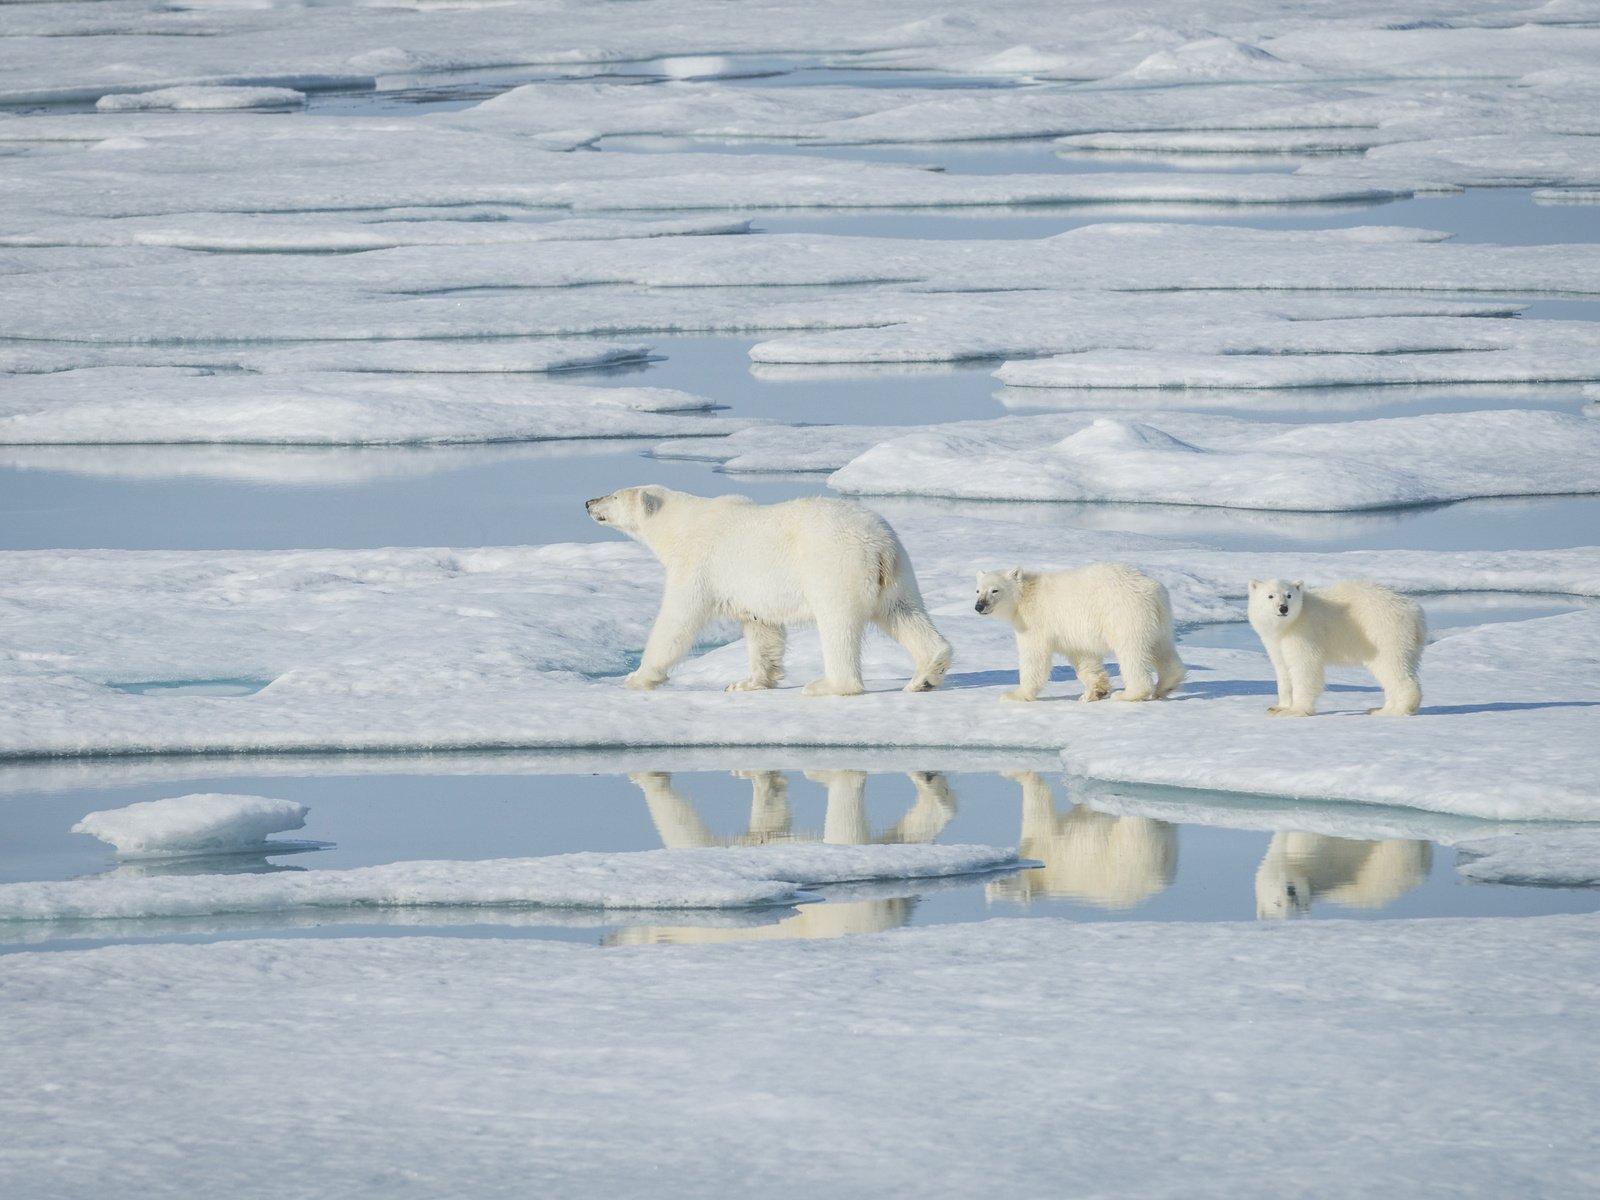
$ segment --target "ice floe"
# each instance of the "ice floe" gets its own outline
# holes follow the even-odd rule
[[[269,841],[268,835],[302,828],[309,808],[294,801],[259,796],[200,793],[135,803],[118,809],[87,813],[72,829],[112,844],[120,856],[133,857],[222,854],[296,848],[296,844]]]
[[[96,110],[104,112],[119,112],[149,110],[193,111],[198,110],[279,109],[302,106],[306,98],[304,93],[283,87],[188,86],[159,89],[145,92],[121,93],[103,96],[95,103]]]
[[[332,909],[434,906],[629,909],[699,909],[790,904],[807,900],[806,886],[865,880],[979,873],[1018,865],[1018,854],[1011,849],[956,845],[839,845],[816,843],[786,843],[751,847],[708,847],[606,854],[592,852],[545,857],[472,861],[407,861],[384,866],[280,873],[116,878],[0,884],[0,922],[167,918],[311,908]]]
[[[1309,511],[1351,510],[1442,502],[1477,496],[1544,495],[1594,491],[1600,478],[1600,426],[1585,417],[1559,413],[1506,410],[1287,426],[1200,414],[1152,415],[1141,421],[1089,413],[1007,418],[927,428],[879,442],[829,476],[830,487],[862,495],[923,495],[975,499],[1135,502]]]
[[[1524,886],[1577,887],[1600,887],[1600,830],[1588,827],[1523,832],[1508,835],[1484,837],[1459,843],[1457,848],[1461,855],[1456,866],[1459,874],[1473,882]]]
[[[26,376],[13,382],[0,406],[0,444],[173,443],[259,443],[312,445],[369,445],[643,436],[669,432],[693,436],[716,435],[741,423],[686,414],[711,407],[709,400],[666,388],[605,388],[478,376],[461,383],[439,375],[412,377],[374,373],[211,374],[190,368],[106,368]]]
[[[897,645],[869,637],[863,662],[869,694],[843,701],[804,697],[790,684],[764,694],[724,694],[724,685],[748,672],[734,629],[709,631],[716,646],[685,662],[659,692],[622,689],[659,602],[659,568],[631,543],[447,551],[159,552],[14,552],[0,557],[8,638],[0,663],[0,756],[189,752],[773,746],[1068,750],[1067,764],[1082,775],[1230,791],[1325,797],[1498,818],[1595,818],[1588,751],[1600,682],[1584,665],[1600,652],[1600,612],[1446,630],[1423,659],[1424,712],[1405,721],[1358,717],[1376,691],[1363,672],[1335,673],[1322,717],[1294,723],[1268,718],[1272,669],[1260,650],[1185,648],[1191,681],[1181,699],[1152,705],[1065,704],[1077,687],[1053,683],[1032,706],[997,702],[1016,677],[1011,631],[971,614],[972,570],[1021,563],[1046,569],[1122,557],[1167,583],[1179,622],[1241,621],[1247,579],[1285,574],[1313,583],[1362,575],[1415,594],[1476,590],[1600,595],[1597,551],[1249,553],[1177,548],[1154,539],[967,518],[954,524],[937,516],[897,519],[935,620],[957,649],[947,687],[915,698],[899,693],[910,666]],[[249,695],[207,695],[202,687],[125,690],[129,681],[243,680],[261,685]],[[821,672],[814,633],[791,638],[787,678],[803,681]],[[1534,741],[1542,747],[1540,773],[1522,779],[1494,769]]]
[[[1413,1192],[1582,1193],[1593,1180],[1586,1106],[1597,1004],[1592,969],[1600,923],[1589,915],[1511,920],[1436,920],[1279,927],[1026,920],[897,932],[839,942],[593,949],[530,940],[393,938],[142,945],[0,958],[12,1095],[2,1098],[9,1174],[24,1193],[92,1194],[109,1178],[140,1178],[151,1196],[197,1195],[230,1178],[246,1190],[391,1196],[397,1186],[487,1196],[523,1189],[534,1176],[546,1192],[675,1197],[719,1193],[733,1175],[845,1198],[892,1194],[914,1178],[939,1195],[974,1195],[995,1183],[1048,1192],[1069,1175],[1086,1192],[1126,1191],[1131,1171],[1151,1195],[1192,1194],[1197,1163],[1216,1192],[1240,1195],[1310,1177],[1343,1194],[1373,1194],[1373,1180]],[[1008,1079],[1007,1100],[953,1113],[950,1100],[993,1078]],[[1059,1045],[1064,996],[1072,997],[1072,1049],[1041,1070],[1041,1047]],[[1429,1064],[1407,1074],[1404,1102],[1390,1100],[1397,1061]],[[1063,1124],[1062,1097],[1095,1097]],[[706,1051],[706,1014],[715,1012],[715,1053]],[[1151,1128],[1163,1129],[1164,1154],[1149,1154]],[[184,1131],[182,1156],[167,1153],[174,1130]],[[529,1129],[543,1130],[530,1168]],[[796,1156],[796,1140],[825,1150]]]

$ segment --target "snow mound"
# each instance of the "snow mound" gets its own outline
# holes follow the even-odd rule
[[[279,87],[219,86],[176,86],[140,93],[111,94],[101,97],[94,106],[100,112],[122,112],[159,110],[182,111],[202,111],[299,107],[305,103],[306,95],[294,89]]]
[[[90,812],[72,827],[72,832],[85,833],[114,846],[119,855],[132,857],[216,854],[255,851],[271,845],[266,835],[302,828],[309,807],[293,801],[250,795],[199,793],[131,804],[123,808]]]
[[[315,908],[387,908],[425,906],[590,908],[595,909],[705,909],[790,904],[808,899],[805,886],[879,879],[904,879],[981,872],[1018,865],[1015,850],[973,845],[840,845],[797,844],[616,853],[580,853],[548,857],[476,861],[414,861],[364,868],[256,875],[170,876],[0,884],[0,920],[53,920],[178,917]]]

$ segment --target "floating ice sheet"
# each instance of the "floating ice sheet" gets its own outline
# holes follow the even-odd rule
[[[976,1195],[996,1185],[1046,1194],[1068,1177],[1085,1193],[1125,1192],[1131,1162],[1150,1194],[1192,1194],[1198,1169],[1217,1193],[1246,1194],[1312,1177],[1339,1194],[1372,1193],[1374,1180],[1409,1193],[1582,1194],[1594,1181],[1588,1108],[1597,1002],[1593,972],[1600,922],[1590,915],[1516,920],[1329,922],[1297,927],[1004,920],[817,943],[594,949],[531,940],[394,938],[143,945],[0,958],[0,1002],[7,1014],[4,1163],[22,1193],[92,1195],[110,1180],[138,1179],[151,1197],[204,1195],[226,1178],[245,1190],[389,1197],[398,1188],[493,1197],[527,1188],[532,1128],[540,1185],[547,1193],[673,1198],[724,1193],[732,1180],[846,1198],[892,1195],[912,1180],[937,1195]],[[1041,1048],[1061,1045],[1062,997],[1071,995],[1073,1040],[1042,1070]],[[1394,1088],[1396,1062],[1429,1064],[1407,1074],[1402,1096]],[[1095,1097],[1063,1123],[1061,1097]],[[707,1013],[716,1013],[716,1053],[705,1051]],[[1161,1129],[1164,1154],[1149,1154],[1150,1129]],[[979,1088],[992,1102],[951,1107]],[[1002,1103],[984,1080],[1006,1079]]]
[[[100,112],[121,112],[151,110],[192,111],[201,110],[278,109],[298,107],[305,103],[305,93],[282,87],[189,86],[158,89],[152,91],[114,94],[100,97],[95,106]]]
[[[675,390],[658,388],[604,388],[477,376],[461,381],[438,375],[411,377],[373,373],[208,374],[179,368],[107,368],[29,376],[13,381],[0,405],[0,444],[175,443],[260,443],[310,445],[373,445],[647,436],[664,432],[713,436],[740,423],[681,414],[711,406],[708,400]]]
[[[580,853],[546,857],[473,861],[409,861],[375,867],[268,874],[169,876],[0,884],[0,922],[165,918],[316,908],[385,908],[431,906],[629,909],[701,909],[788,904],[806,899],[804,886],[872,879],[898,879],[989,871],[1017,864],[1015,850],[969,845],[830,845],[818,843],[787,843],[750,847],[710,847],[618,853]]]
[[[1355,510],[1451,501],[1470,497],[1586,493],[1600,486],[1600,425],[1584,417],[1559,412],[1487,411],[1289,426],[1199,414],[1153,414],[1143,421],[1086,413],[1004,418],[928,428],[879,442],[830,476],[829,485],[845,493],[1048,501],[1110,501],[1309,511]]]
[[[135,803],[119,809],[89,812],[73,828],[73,832],[85,833],[114,845],[119,855],[133,857],[214,854],[264,850],[273,844],[267,835],[302,828],[309,808],[295,801],[258,796],[200,793]],[[296,849],[291,843],[279,848]]]
[[[1452,553],[1245,554],[1178,548],[1149,539],[1007,523],[929,518],[898,520],[935,620],[957,649],[947,686],[923,696],[900,693],[911,664],[899,647],[873,634],[863,655],[869,694],[844,700],[801,696],[798,685],[822,672],[815,634],[799,630],[790,641],[785,685],[769,693],[725,694],[724,685],[749,673],[744,645],[730,641],[684,662],[664,689],[643,694],[622,688],[659,603],[659,569],[638,546],[620,543],[463,551],[311,551],[282,553],[38,552],[0,555],[10,652],[0,659],[0,756],[184,752],[778,746],[1092,751],[1085,773],[1231,791],[1320,796],[1499,818],[1595,818],[1589,751],[1600,680],[1585,664],[1600,659],[1600,611],[1447,632],[1424,658],[1424,713],[1404,721],[1353,716],[1378,701],[1363,672],[1335,673],[1324,716],[1296,723],[1269,719],[1272,669],[1261,651],[1186,649],[1191,679],[1179,700],[1154,704],[1075,704],[1076,684],[1055,682],[1035,705],[1000,703],[1017,676],[1012,630],[971,612],[972,571],[1018,563],[1050,570],[1117,557],[1149,570],[1168,586],[1180,622],[1242,620],[1247,579],[1285,574],[1315,584],[1352,576],[1373,577],[1410,593],[1474,590],[1600,595],[1600,551]],[[121,680],[267,679],[252,695],[128,695]],[[1507,783],[1486,764],[1515,759],[1533,741],[1542,748],[1538,778]],[[710,642],[734,638],[737,630],[712,628]],[[1269,750],[1291,745],[1281,767]]]
[[[1564,828],[1539,832],[1526,831],[1507,836],[1485,837],[1461,843],[1457,848],[1463,855],[1456,868],[1462,876],[1474,882],[1525,886],[1580,887],[1600,887],[1600,828]]]

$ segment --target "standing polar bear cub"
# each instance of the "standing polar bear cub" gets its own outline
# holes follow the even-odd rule
[[[1319,589],[1308,589],[1299,581],[1276,580],[1250,580],[1248,600],[1249,621],[1265,646],[1277,676],[1278,702],[1267,711],[1280,716],[1311,716],[1324,686],[1324,665],[1361,665],[1369,670],[1383,689],[1385,704],[1368,712],[1388,716],[1416,714],[1422,700],[1418,673],[1427,631],[1421,609],[1413,601],[1382,585],[1362,580],[1341,581]]]
[[[808,695],[851,695],[863,692],[860,668],[861,641],[866,623],[876,624],[911,653],[916,671],[905,691],[928,691],[943,681],[952,650],[927,617],[910,561],[894,532],[880,516],[857,505],[829,498],[802,499],[761,506],[742,496],[706,498],[654,486],[627,488],[586,502],[592,519],[617,529],[648,547],[666,568],[662,603],[637,670],[625,679],[630,688],[657,688],[673,667],[687,655],[698,633],[714,618],[739,621],[749,650],[750,675],[729,685],[728,690],[772,689],[781,677],[786,625],[816,623],[821,641],[825,675],[803,688]]]
[[[1033,701],[1048,680],[1054,655],[1059,651],[1071,664],[1084,688],[1080,701],[1098,701],[1111,693],[1103,658],[1109,649],[1120,667],[1125,687],[1115,698],[1133,701],[1165,697],[1182,683],[1186,672],[1176,652],[1168,591],[1160,582],[1123,563],[1100,563],[1065,572],[1038,573],[1015,569],[977,573],[976,612],[1011,622],[1016,634],[1019,659],[1019,688],[1003,696],[1006,700]]]

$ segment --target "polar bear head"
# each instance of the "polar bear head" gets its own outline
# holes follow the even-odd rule
[[[975,611],[982,615],[993,615],[1002,619],[1010,618],[1022,593],[1023,581],[1023,571],[1021,566],[1002,571],[981,571],[977,573]]]
[[[611,526],[631,537],[641,538],[645,524],[663,508],[672,494],[668,489],[655,485],[620,489],[605,496],[590,499],[586,503],[586,512],[599,524]]]
[[[1303,582],[1278,579],[1264,581],[1252,579],[1249,583],[1248,608],[1252,623],[1262,622],[1292,624],[1301,613],[1305,588]]]

